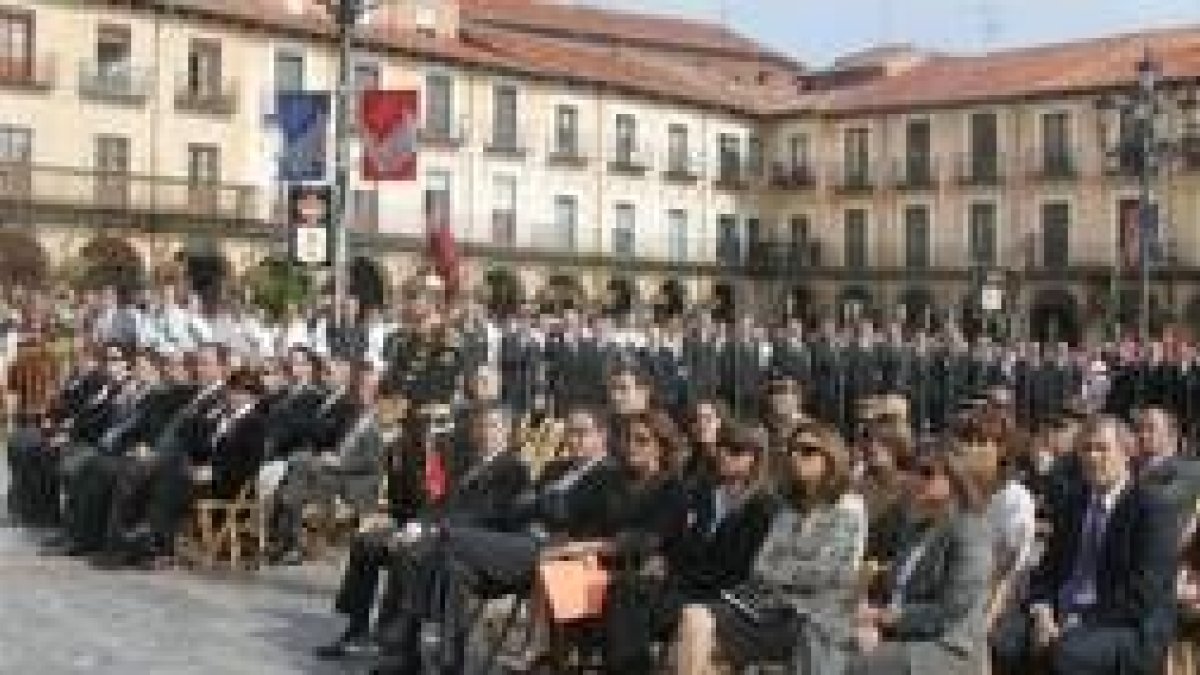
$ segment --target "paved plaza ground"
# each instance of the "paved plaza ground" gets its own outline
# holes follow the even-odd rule
[[[365,666],[330,666],[312,658],[312,647],[333,638],[342,625],[331,613],[331,599],[338,579],[335,565],[311,565],[300,568],[270,569],[241,576],[214,577],[181,571],[157,572],[106,572],[93,569],[84,561],[38,555],[38,541],[47,534],[16,529],[6,519],[0,499],[0,675],[61,675],[84,672],[93,675],[262,675],[346,673],[366,672]],[[5,489],[5,467],[0,469],[0,495]]]

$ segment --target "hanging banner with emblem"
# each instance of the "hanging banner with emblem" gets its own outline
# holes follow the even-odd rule
[[[276,103],[276,117],[282,136],[282,146],[279,158],[279,180],[287,182],[320,181],[325,179],[327,134],[330,117],[330,92],[278,92]]]
[[[418,116],[418,93],[414,90],[370,90],[363,92],[359,107],[362,145],[362,171],[364,179],[371,181],[415,181],[417,168],[416,139]]]
[[[329,238],[328,234],[332,201],[332,189],[326,185],[292,185],[288,189],[289,221],[292,230],[291,245],[292,258],[303,265],[326,265],[330,259]]]

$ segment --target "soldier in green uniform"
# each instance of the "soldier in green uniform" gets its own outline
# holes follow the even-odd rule
[[[435,493],[448,487],[430,484],[444,478],[454,458],[436,456],[446,444],[430,442],[439,433],[452,434],[452,404],[464,378],[463,350],[460,338],[446,320],[444,312],[445,287],[440,278],[431,273],[421,273],[411,282],[404,292],[404,324],[385,343],[383,357],[387,368],[383,383],[383,395],[399,402],[404,415],[403,429],[397,448],[388,448],[388,497],[394,509],[406,510],[403,503],[411,500],[438,499]],[[407,504],[410,510],[418,508],[419,504]]]

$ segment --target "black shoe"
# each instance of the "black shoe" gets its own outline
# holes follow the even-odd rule
[[[272,557],[271,562],[277,565],[284,566],[297,566],[302,565],[305,561],[304,555],[297,549],[289,549]]]

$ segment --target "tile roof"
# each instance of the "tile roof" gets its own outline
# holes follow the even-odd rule
[[[862,115],[883,111],[958,105],[1090,91],[1134,82],[1136,64],[1148,46],[1161,63],[1166,78],[1200,79],[1200,27],[1193,26],[966,56],[934,54],[915,59],[908,53],[900,66],[865,70],[861,61],[889,57],[888,49],[842,59],[843,67],[859,69],[852,77],[838,79],[838,70],[813,72],[717,25],[674,18],[619,12],[539,0],[459,0],[461,12],[458,34],[431,36],[418,34],[402,22],[374,21],[361,30],[361,40],[376,47],[403,51],[418,57],[452,61],[473,67],[599,84],[649,96],[758,115],[783,116],[807,114]],[[331,21],[315,0],[156,0],[157,4],[277,30],[331,35]],[[107,0],[113,4],[128,5],[129,0]],[[826,87],[805,87],[823,80]]]
[[[876,78],[856,86],[832,90],[820,98],[814,107],[835,114],[865,114],[873,111],[976,103],[985,101],[1068,94],[1131,84],[1135,82],[1137,64],[1148,47],[1161,64],[1164,77],[1170,79],[1200,78],[1200,28],[1186,27],[995,52],[976,56],[933,55],[907,69],[889,76]]]

